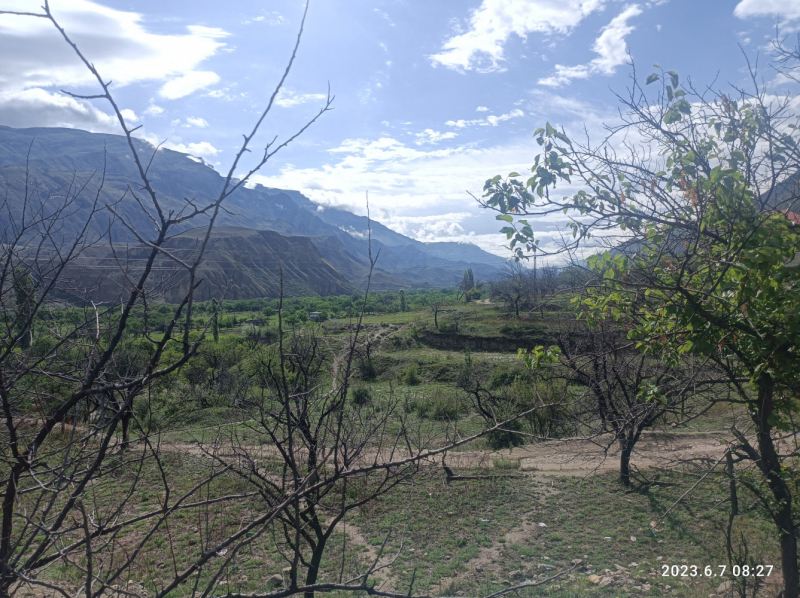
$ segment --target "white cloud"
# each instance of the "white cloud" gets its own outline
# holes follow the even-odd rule
[[[309,102],[326,100],[327,96],[323,94],[316,94],[312,93],[306,94],[299,94],[286,88],[282,88],[274,102],[279,106],[287,108],[303,104]]]
[[[195,156],[205,156],[210,157],[215,156],[221,152],[208,142],[191,143],[187,144],[179,143],[175,143],[167,141],[162,147]]]
[[[216,54],[225,44],[219,40],[229,34],[220,29],[190,25],[186,34],[159,34],[148,32],[142,24],[142,14],[116,10],[88,0],[51,0],[50,5],[55,15],[77,43],[87,52],[89,58],[107,80],[112,78],[116,87],[142,81],[179,79],[194,71],[199,64]],[[94,78],[67,46],[52,24],[41,18],[0,15],[0,90],[21,89],[40,87],[97,86]],[[26,0],[3,0],[3,10],[29,11],[39,4]]]
[[[134,123],[139,121],[138,117],[133,110],[127,109],[123,109],[119,111],[126,123]]]
[[[800,19],[800,3],[796,0],[741,0],[734,10],[734,15],[741,19],[747,19],[752,17],[769,16],[773,16],[780,17],[786,20],[793,20]]]
[[[525,115],[523,111],[519,109],[515,109],[508,113],[499,115],[489,115],[486,119],[458,120],[452,120],[446,121],[445,125],[459,128],[465,128],[473,126],[498,126],[499,123]]]
[[[531,33],[554,34],[567,34],[591,13],[604,7],[606,0],[483,0],[480,6],[471,12],[468,31],[453,36],[444,43],[441,52],[429,57],[434,65],[440,65],[457,70],[477,70],[485,72],[501,69],[500,63],[504,60],[504,45],[512,34],[524,38]]]
[[[443,133],[429,129],[425,129],[425,130],[415,135],[417,139],[415,142],[416,145],[431,144],[435,144],[441,141],[455,138],[458,134],[454,132],[449,132]]]
[[[146,115],[153,116],[159,116],[165,112],[163,108],[152,103],[142,112]]]
[[[177,99],[214,84],[220,81],[220,77],[216,73],[209,71],[190,71],[180,77],[171,80],[164,84],[159,91],[159,95],[167,99]]]
[[[634,4],[627,7],[607,25],[603,28],[601,33],[593,45],[593,51],[599,55],[588,64],[573,66],[556,65],[556,72],[548,78],[539,79],[539,84],[553,87],[557,87],[568,83],[574,78],[586,78],[593,74],[611,75],[615,72],[617,67],[625,64],[628,57],[625,37],[633,31],[634,27],[628,23],[628,20],[642,14],[640,6]]]
[[[480,106],[475,110],[478,112],[485,112],[489,111],[489,108],[484,106]]]
[[[41,89],[23,90],[0,91],[0,124],[19,128],[36,127],[63,127],[84,129],[92,132],[121,133],[117,118],[100,110],[87,101],[78,100],[61,94],[51,94]],[[126,109],[122,111],[124,117],[131,122],[138,120],[132,110]]]
[[[182,126],[187,127],[207,128],[209,126],[208,122],[204,119],[199,117],[188,117],[185,119],[186,123]]]

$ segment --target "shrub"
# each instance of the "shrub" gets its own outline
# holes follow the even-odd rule
[[[506,425],[503,430],[496,430],[488,433],[485,438],[487,444],[490,449],[495,451],[520,446],[524,444],[525,438],[516,432],[522,431],[522,425],[520,420],[514,420]]]
[[[401,372],[398,378],[400,382],[409,386],[413,386],[420,385],[421,381],[419,377],[416,364],[410,364]]]
[[[372,398],[371,391],[369,387],[365,385],[358,385],[352,389],[351,396],[351,400],[354,405],[358,406],[362,406],[367,404],[371,402]]]
[[[420,394],[416,396],[409,402],[410,410],[416,411],[417,416],[421,418],[427,418],[439,420],[458,420],[464,411],[464,406],[455,395],[445,392],[441,389],[436,388],[431,395]]]
[[[370,381],[377,379],[377,369],[372,358],[368,356],[359,363],[358,368],[360,376],[363,380]]]

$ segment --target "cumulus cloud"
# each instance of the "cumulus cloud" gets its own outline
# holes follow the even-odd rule
[[[425,129],[425,130],[415,135],[417,139],[415,142],[416,145],[431,144],[435,144],[441,141],[455,138],[458,134],[454,132],[441,133],[432,129]]]
[[[208,123],[205,119],[198,117],[186,117],[184,127],[189,127],[206,128],[210,125]]]
[[[165,112],[163,108],[152,103],[142,112],[146,115],[151,116],[159,116]]]
[[[315,93],[299,94],[286,88],[282,88],[275,101],[277,105],[285,108],[289,108],[306,103],[316,101],[322,101],[326,99],[327,95]]]
[[[489,108],[484,106],[480,106],[476,108],[477,113],[478,112],[485,112],[489,111]]]
[[[604,7],[606,0],[483,0],[480,6],[471,13],[467,30],[452,37],[443,44],[441,52],[429,57],[433,64],[461,71],[476,70],[485,72],[499,70],[504,59],[504,47],[512,33],[524,39],[529,33],[555,34],[568,34],[588,15]]]
[[[211,77],[208,73],[199,78],[194,73],[198,65],[218,52],[225,44],[221,40],[229,34],[218,28],[190,26],[185,34],[157,34],[146,31],[139,13],[116,10],[89,0],[51,0],[50,5],[57,18],[78,44],[85,49],[101,74],[119,86],[141,81],[168,81],[189,77],[169,90],[163,97],[180,97],[205,85],[197,85],[203,76],[207,82]],[[68,50],[63,39],[49,22],[40,18],[0,15],[0,91],[56,86],[61,87],[96,85],[95,80],[75,55]],[[29,0],[3,0],[3,9],[29,12],[34,7]]]
[[[209,71],[190,71],[179,77],[171,80],[164,84],[159,91],[159,95],[167,99],[176,99],[187,96],[196,91],[215,84],[220,81],[220,77],[216,73]]]
[[[734,15],[741,19],[745,19],[753,17],[768,16],[780,17],[786,20],[796,20],[800,19],[800,4],[795,0],[741,0],[734,10]]]
[[[84,129],[93,132],[113,133],[120,134],[120,128],[116,117],[99,110],[90,103],[59,94],[51,94],[41,89],[27,89],[29,90],[0,91],[0,124],[19,128],[36,127],[63,127]],[[122,111],[125,118],[132,123],[138,120],[133,112],[127,109]]]
[[[459,128],[465,128],[475,126],[498,126],[500,122],[502,122],[525,115],[523,111],[519,109],[515,109],[508,113],[499,115],[491,115],[484,119],[478,119],[466,120],[462,119],[458,120],[452,120],[446,121],[445,125]]]
[[[615,72],[617,67],[625,64],[628,55],[625,37],[632,32],[635,28],[627,22],[642,13],[641,7],[634,4],[627,7],[608,24],[603,29],[593,45],[593,51],[599,55],[588,64],[573,66],[556,65],[556,70],[553,75],[539,80],[539,84],[554,87],[570,83],[572,79],[581,78],[586,78],[593,74],[611,75]]]

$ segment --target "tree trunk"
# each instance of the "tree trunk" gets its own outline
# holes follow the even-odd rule
[[[768,373],[760,378],[758,384],[758,405],[753,417],[757,430],[756,434],[761,461],[758,465],[767,480],[768,485],[777,503],[773,516],[774,522],[778,528],[780,539],[783,580],[783,598],[798,598],[798,586],[800,582],[798,567],[797,542],[792,510],[792,498],[790,489],[781,475],[781,463],[771,436],[772,427],[769,422],[773,413],[774,381]]]
[[[14,572],[7,564],[11,556],[11,538],[13,531],[13,521],[17,492],[17,486],[20,476],[25,468],[25,462],[18,462],[12,468],[6,485],[2,508],[2,536],[0,540],[0,574],[0,597],[5,598],[9,597],[9,589],[16,579]]]
[[[630,487],[630,462],[633,445],[629,438],[624,437],[620,439],[620,482],[626,487]]]
[[[312,555],[305,581],[307,586],[315,584],[318,578],[319,568],[323,554],[326,541],[326,538],[322,538]],[[304,598],[314,598],[315,594],[314,592],[304,592]]]

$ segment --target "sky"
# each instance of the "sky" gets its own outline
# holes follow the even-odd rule
[[[301,191],[323,208],[336,205],[364,215],[368,190],[372,218],[419,241],[468,241],[499,255],[509,256],[493,213],[481,209],[475,199],[487,178],[529,168],[538,148],[531,134],[547,121],[573,133],[599,133],[618,118],[616,93],[624,94],[634,73],[644,79],[656,63],[700,84],[747,85],[746,57],[761,64],[761,76],[779,92],[783,83],[770,68],[770,44],[778,21],[784,34],[800,32],[800,0],[656,0],[635,2],[600,0],[312,0],[294,67],[255,141],[260,148],[277,136],[279,143],[296,132],[323,106],[330,85],[334,107],[262,169],[253,183]],[[111,86],[125,117],[142,138],[200,158],[226,173],[243,138],[265,107],[288,62],[305,7],[301,0],[93,0],[50,0],[54,15]],[[99,88],[53,26],[44,19],[0,14],[0,124],[15,127],[56,126],[119,134],[119,127],[104,102],[75,100],[61,91],[92,95]],[[565,222],[555,217],[534,223],[534,229],[552,240],[559,236]],[[0,10],[36,12],[43,0],[0,0]]]

